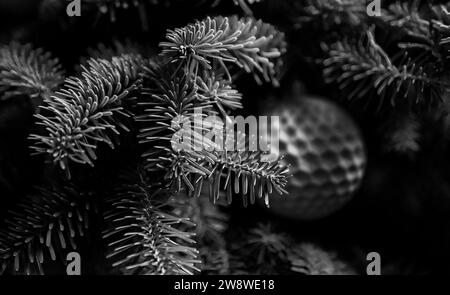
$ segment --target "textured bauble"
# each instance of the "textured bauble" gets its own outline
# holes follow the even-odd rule
[[[289,196],[280,196],[275,193],[270,198],[270,210],[278,215],[301,220],[322,218],[334,213],[346,204],[358,188],[364,175],[366,163],[366,156],[362,137],[356,125],[346,112],[333,103],[322,98],[306,97],[295,103],[281,105],[271,112],[273,116],[279,116],[280,143],[279,148],[280,155],[284,155],[283,161],[290,166],[291,175],[287,189]]]

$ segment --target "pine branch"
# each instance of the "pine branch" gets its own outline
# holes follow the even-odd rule
[[[211,172],[208,176],[199,176],[195,181],[195,189],[193,183],[191,191],[195,194],[204,184],[208,185],[210,198],[215,202],[219,201],[221,191],[225,191],[225,196],[228,203],[232,202],[233,193],[240,194],[242,197],[243,204],[246,208],[249,202],[254,205],[256,198],[264,198],[265,204],[269,207],[269,196],[274,190],[281,195],[288,193],[284,188],[287,183],[288,172],[288,168],[277,162],[265,162],[263,159],[265,155],[263,152],[235,151],[224,151],[215,153],[214,163],[208,167]]]
[[[87,58],[85,57],[81,58],[81,65],[87,66],[87,62],[91,59],[103,59],[111,62],[113,58],[126,55],[131,57],[137,64],[141,64],[144,62],[143,58],[148,51],[138,44],[133,42],[129,40],[122,42],[115,39],[111,44],[107,45],[102,43],[98,44],[96,48],[88,48],[87,53],[89,57]]]
[[[118,19],[118,16],[121,11],[130,10],[132,9],[139,13],[139,18],[141,23],[141,27],[143,31],[149,31],[149,23],[147,13],[147,9],[150,5],[152,6],[159,5],[159,6],[163,5],[167,8],[169,8],[178,0],[83,0],[87,5],[90,9],[95,9],[101,14],[108,16],[111,23],[115,23]]]
[[[233,0],[234,4],[240,6],[241,8],[246,14],[251,15],[253,14],[249,6],[247,5],[251,5],[257,3],[262,2],[262,0]]]
[[[91,5],[96,5],[101,14],[109,14],[110,20],[112,22],[116,22],[117,18],[117,11],[121,9],[126,10],[132,8],[136,8],[142,9],[145,2],[155,2],[155,4],[160,1],[156,0],[147,0],[149,1],[143,0],[83,0],[86,4]]]
[[[285,259],[287,252],[289,243],[288,238],[285,234],[277,232],[273,229],[271,223],[261,224],[254,228],[249,231],[249,238],[247,242],[249,252],[255,252],[257,258],[256,263],[262,265],[269,262],[275,256],[273,255],[277,256],[281,259]]]
[[[210,75],[203,75],[205,77],[197,76],[196,85],[198,87],[197,92],[201,101],[209,103],[210,105],[214,105],[219,110],[221,115],[225,118],[228,114],[228,110],[234,110],[242,107],[241,99],[242,95],[236,90],[231,85],[230,81],[226,80],[219,76],[214,73]]]
[[[224,213],[221,206],[212,203],[203,192],[198,198],[189,197],[184,191],[172,197],[174,198],[170,201],[174,203],[175,211],[176,216],[186,217],[196,224],[195,231],[195,239],[197,243],[202,262],[200,267],[202,275],[209,274],[228,274],[229,270],[229,261],[228,252],[226,249],[226,242],[224,238],[224,234],[228,226],[229,218],[228,214]],[[185,226],[186,230],[189,230],[189,226]]]
[[[435,42],[439,42],[437,46],[439,50],[441,58],[445,61],[447,66],[450,59],[450,46],[449,48],[450,40],[450,14],[449,10],[450,8],[448,3],[447,6],[433,6],[433,12],[435,17],[432,21],[434,30],[437,31],[438,38],[434,38]]]
[[[429,15],[430,13],[433,22],[442,23],[440,24],[446,25],[450,25],[450,13],[449,11],[450,7],[450,3],[448,2],[444,4],[435,3],[437,4],[431,5],[429,6],[430,10]]]
[[[230,268],[233,266],[229,252],[225,248],[213,249],[209,247],[201,247],[200,251],[202,259],[202,263],[201,274],[204,275],[230,275],[235,274],[233,269]]]
[[[414,154],[420,150],[420,146],[419,142],[421,138],[421,125],[416,115],[412,114],[399,114],[388,123],[386,130],[387,134],[386,135],[387,142],[385,145],[385,149],[388,151],[392,151],[402,153],[407,153]]]
[[[232,202],[232,192],[243,194],[244,206],[248,203],[247,197],[253,205],[256,197],[265,197],[267,203],[269,194],[274,190],[282,194],[287,192],[282,188],[285,186],[288,169],[277,162],[270,163],[262,161],[265,154],[261,152],[235,151],[216,151],[214,143],[204,140],[203,134],[213,128],[224,128],[203,123],[199,130],[190,127],[186,129],[183,125],[194,121],[194,107],[209,110],[211,102],[204,99],[204,94],[197,95],[198,88],[194,81],[190,80],[183,71],[179,71],[173,77],[173,65],[161,65],[152,62],[146,70],[146,75],[149,86],[143,91],[144,97],[144,114],[138,118],[147,126],[141,129],[140,137],[142,143],[146,144],[151,148],[144,155],[147,171],[159,174],[164,173],[163,181],[167,187],[180,191],[184,188],[198,197],[205,182],[209,184],[211,200],[217,201],[222,187],[227,193],[227,201]],[[173,142],[186,136],[193,139],[190,143],[180,143],[187,146],[178,150],[173,149]],[[199,143],[200,149],[195,148]],[[203,116],[208,115],[202,111]]]
[[[31,139],[36,142],[32,148],[38,153],[49,154],[54,162],[69,173],[69,162],[93,165],[96,155],[97,143],[106,143],[113,149],[120,130],[129,131],[124,123],[126,118],[131,116],[128,110],[141,86],[141,80],[139,76],[140,66],[132,56],[122,55],[124,56],[114,58],[110,61],[99,59],[93,59],[88,62],[88,66],[84,67],[80,77],[72,77],[66,80],[65,87],[56,93],[52,98],[47,100],[42,109],[49,112],[50,116],[40,114],[36,115],[39,124],[45,127],[47,134],[43,135],[32,135]]]
[[[196,224],[195,233],[196,242],[201,246],[207,246],[207,248],[223,248],[224,246],[223,234],[227,228],[227,224],[230,217],[221,210],[221,206],[213,204],[210,201],[204,193],[204,192],[197,198],[193,198],[189,196],[184,192],[181,192],[174,196],[173,200],[171,200],[171,205],[173,202],[175,209],[175,215],[189,218],[192,222]]]
[[[187,245],[194,244],[193,234],[179,228],[188,225],[193,226],[189,219],[171,215],[167,203],[160,199],[166,199],[167,192],[159,190],[155,191],[142,181],[134,185],[126,185],[120,188],[111,199],[107,200],[107,205],[110,209],[105,213],[105,220],[108,225],[103,237],[108,241],[108,251],[107,258],[112,260],[112,266],[123,273],[128,274],[150,274],[161,275],[180,274],[184,275],[193,274],[199,270],[196,266],[199,262],[197,256],[198,250]]]
[[[414,49],[422,51],[426,58],[431,58],[435,61],[442,61],[442,56],[440,42],[441,35],[438,28],[434,26],[438,24],[433,21],[431,16],[420,10],[419,1],[414,1],[411,3],[396,2],[390,5],[387,9],[383,11],[381,19],[395,30],[395,34],[399,35],[401,39],[398,43],[399,47],[406,50],[414,50]]]
[[[242,232],[243,237],[235,237],[235,242],[231,247],[231,268],[234,273],[241,274],[288,274],[289,270],[288,265],[288,256],[290,249],[291,241],[288,235],[278,229],[269,223],[259,223],[255,226]]]
[[[410,3],[397,1],[384,10],[380,19],[389,26],[392,32],[391,34],[397,36],[397,41],[399,48],[412,52],[417,52],[421,60],[435,63],[441,67],[447,68],[448,64],[448,59],[450,32],[450,14],[448,11],[448,6],[436,4],[424,4],[417,0]]]
[[[233,239],[234,243],[231,247],[230,256],[231,272],[242,274],[293,274],[298,273],[312,275],[329,275],[356,274],[356,272],[347,264],[339,259],[335,253],[326,251],[310,243],[299,243],[291,236],[272,223],[260,223],[244,231]]]
[[[10,43],[12,44],[0,46],[0,91],[1,95],[0,99],[8,99],[14,96],[21,95],[27,95],[33,98],[41,96],[44,98],[49,96],[63,81],[64,75],[57,59],[52,58],[50,54],[46,52],[41,48],[35,49],[29,44],[25,45],[21,45],[17,43]]]
[[[228,71],[224,62],[231,62],[243,68],[248,72],[258,71],[268,80],[273,79],[275,72],[275,64],[270,60],[279,58],[285,47],[283,34],[279,33],[271,26],[252,19],[246,19],[215,17],[167,33],[168,42],[159,43],[163,50],[160,59],[150,64],[146,71],[147,80],[149,85],[144,93],[147,98],[143,104],[145,108],[144,114],[138,118],[147,126],[141,129],[142,143],[151,144],[151,149],[145,154],[147,171],[158,173],[165,173],[162,182],[169,188],[180,192],[183,187],[198,197],[205,179],[210,183],[210,194],[213,200],[217,202],[222,177],[226,177],[224,187],[227,192],[227,200],[231,202],[232,189],[231,177],[234,176],[234,191],[250,196],[250,202],[254,204],[255,196],[265,196],[267,202],[269,193],[274,189],[282,193],[286,180],[287,169],[276,163],[262,163],[263,154],[258,152],[216,152],[204,146],[214,147],[214,143],[205,141],[203,135],[214,128],[224,128],[219,126],[201,126],[199,130],[188,128],[189,134],[185,134],[185,125],[194,120],[194,109],[199,108],[211,113],[211,104],[226,118],[226,108],[234,109],[240,106],[240,94],[221,78],[220,72],[212,71],[214,64],[220,64],[222,70]],[[172,150],[174,138],[181,140],[185,135],[194,137],[185,149]],[[202,150],[195,149],[198,143],[202,144]],[[247,197],[244,197],[244,204],[247,204]],[[206,115],[202,110],[202,116]]]
[[[303,243],[292,247],[292,252],[290,255],[289,259],[292,265],[292,271],[303,274],[310,275],[353,275],[357,273],[348,265],[338,259],[336,254],[331,252],[327,252],[320,248],[310,243]]]
[[[287,48],[284,39],[284,34],[276,30],[273,26],[251,18],[225,17],[218,16],[214,18],[210,18],[173,30],[168,30],[166,37],[167,41],[159,43],[163,50],[161,55],[171,60],[183,62],[188,70],[192,73],[196,73],[199,66],[210,71],[217,64],[228,71],[225,63],[230,63],[242,69],[248,73],[253,73],[254,77],[259,84],[263,81],[278,84],[277,74],[282,62],[280,58]]]
[[[171,144],[172,138],[177,131],[180,131],[185,120],[189,120],[194,112],[194,108],[207,108],[209,102],[201,101],[197,95],[195,82],[191,80],[181,71],[176,72],[172,64],[162,64],[162,61],[151,61],[145,69],[144,88],[142,92],[143,96],[142,100],[139,104],[143,110],[142,114],[136,119],[143,123],[144,127],[140,131],[141,143],[145,144],[151,148],[144,155],[146,170],[152,172],[166,172],[164,179],[168,181],[168,186],[171,186],[173,180],[180,176],[178,170],[182,168],[194,172],[204,173],[207,171],[197,164],[195,160],[200,157],[199,153],[195,152],[180,151],[177,155],[173,150]],[[194,130],[194,135],[198,135]]]
[[[426,19],[423,18],[422,14],[419,9],[419,1],[416,0],[411,2],[396,2],[390,5],[387,9],[383,11],[382,16],[382,20],[392,26],[405,31],[408,35],[416,37],[420,39],[426,40],[429,35],[430,22]]]
[[[249,5],[252,5],[256,3],[262,2],[262,0],[233,0],[234,5],[239,6],[240,6],[244,13],[248,15],[252,15],[253,13]],[[216,6],[224,0],[214,0],[213,4],[212,2],[212,7],[214,7]],[[203,2],[210,1],[212,0],[203,0]]]
[[[40,189],[38,194],[27,198],[19,204],[16,211],[12,212],[6,220],[7,228],[0,231],[0,267],[1,273],[8,271],[27,274],[44,273],[44,263],[50,259],[55,261],[58,255],[62,255],[66,248],[77,249],[75,239],[84,235],[89,225],[88,220],[88,215],[91,205],[87,194],[77,192],[70,184],[63,187],[52,187],[48,189],[44,188]]]
[[[297,5],[297,9],[300,10],[303,15],[296,18],[296,22],[301,26],[305,23],[316,21],[323,27],[326,29],[335,29],[335,25],[346,25],[355,26],[364,24],[368,16],[366,10],[367,4],[365,0],[308,0],[305,6],[304,3]]]
[[[361,40],[355,45],[347,41],[337,42],[329,47],[329,57],[323,61],[325,78],[327,83],[337,83],[340,89],[345,89],[349,91],[349,99],[367,99],[368,95],[377,97],[378,101],[374,102],[380,109],[386,102],[393,106],[403,102],[409,105],[419,104],[424,105],[432,105],[440,100],[441,94],[448,85],[439,77],[440,73],[430,64],[420,64],[410,59],[404,60],[407,56],[398,62],[397,67],[390,58],[376,42],[372,34],[368,32],[366,41]]]

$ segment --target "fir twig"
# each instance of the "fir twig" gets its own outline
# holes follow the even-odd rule
[[[202,246],[205,245],[212,248],[224,248],[223,234],[227,228],[227,224],[230,217],[222,211],[222,206],[216,205],[211,203],[205,194],[202,193],[198,198],[193,198],[189,196],[184,192],[181,192],[173,197],[171,201],[174,205],[176,215],[189,218],[192,222],[196,224],[195,235],[197,243]]]
[[[129,40],[126,40],[122,42],[115,39],[112,43],[107,45],[102,43],[93,48],[88,48],[87,51],[88,58],[85,57],[81,58],[81,65],[87,66],[87,62],[91,59],[102,59],[110,61],[115,57],[124,56],[130,56],[137,63],[141,64],[144,62],[143,57],[146,57],[146,53],[152,53],[151,50],[148,51],[138,44]]]
[[[229,270],[229,256],[226,247],[226,242],[223,235],[228,227],[229,215],[223,212],[223,206],[211,203],[207,196],[203,193],[197,198],[192,198],[183,192],[174,196],[172,202],[174,202],[175,212],[177,216],[186,217],[196,224],[195,229],[195,239],[198,245],[199,252],[202,262],[200,267],[202,274],[227,274]],[[189,230],[189,226],[186,226],[186,230]]]
[[[368,17],[366,10],[367,4],[365,0],[308,0],[307,3],[297,3],[297,8],[303,15],[296,18],[296,22],[300,26],[305,23],[314,21],[318,21],[325,29],[334,29],[336,25],[346,25],[355,26],[365,24],[365,22]]]
[[[262,2],[262,0],[233,0],[234,5],[239,6],[240,6],[244,13],[245,13],[248,15],[252,15],[253,13],[250,7],[248,6],[259,2]],[[214,0],[214,1],[212,4],[213,7],[216,6],[224,0]],[[207,0],[202,0],[205,1],[209,1]]]
[[[196,266],[199,262],[197,256],[198,251],[189,245],[194,243],[193,234],[179,229],[184,225],[194,225],[188,219],[175,216],[170,214],[166,203],[159,198],[165,198],[166,192],[149,188],[146,184],[138,183],[134,185],[126,185],[118,189],[114,196],[107,201],[107,205],[110,209],[105,213],[105,220],[108,224],[103,236],[108,242],[108,251],[107,258],[112,260],[112,266],[123,273],[128,274],[153,274],[157,275],[176,274],[193,274],[199,270]]]
[[[185,129],[183,125],[194,122],[194,108],[208,109],[212,101],[204,99],[204,94],[197,95],[197,86],[182,70],[174,77],[170,77],[173,72],[172,65],[161,66],[157,63],[151,64],[145,73],[150,86],[143,92],[147,99],[141,104],[145,107],[144,114],[138,119],[145,123],[146,127],[141,129],[142,142],[151,144],[151,148],[144,155],[146,162],[146,169],[151,172],[164,173],[164,181],[168,186],[180,191],[183,187],[198,197],[204,184],[208,183],[210,188],[209,192],[212,199],[217,202],[220,190],[224,189],[227,193],[227,201],[232,202],[232,192],[241,193],[244,198],[244,206],[248,203],[247,197],[253,205],[256,197],[265,197],[267,204],[269,195],[274,189],[281,194],[287,192],[282,188],[285,186],[288,169],[277,162],[263,162],[264,153],[260,152],[216,150],[213,142],[206,141],[202,134],[214,128],[224,128],[220,126],[200,126],[200,130],[196,130],[194,126]],[[188,145],[185,149],[181,146],[179,150],[173,150],[173,141],[182,140],[185,135],[192,139]],[[234,107],[236,100],[230,105]],[[200,143],[200,149],[195,148]],[[184,134],[184,129],[189,133]]]
[[[442,91],[448,86],[440,77],[440,73],[429,64],[423,65],[412,60],[405,55],[403,60],[399,61],[397,67],[383,49],[377,44],[371,32],[367,32],[367,40],[360,40],[357,44],[353,44],[348,41],[339,41],[329,47],[329,57],[323,61],[325,78],[327,83],[337,83],[341,89],[348,90],[349,99],[368,99],[367,97],[375,92],[377,100],[373,103],[380,108],[386,103],[392,106],[401,103],[408,105],[420,104],[425,105],[432,105],[440,100]]]
[[[72,77],[66,80],[65,87],[47,100],[42,109],[49,112],[50,116],[40,114],[36,115],[40,124],[44,126],[47,134],[43,135],[32,135],[31,139],[35,141],[33,148],[37,153],[49,154],[54,162],[68,172],[68,166],[69,162],[93,165],[96,155],[97,144],[103,142],[113,148],[115,140],[120,130],[128,131],[127,126],[121,122],[130,115],[127,107],[135,98],[136,92],[140,89],[141,81],[139,74],[139,66],[133,57],[124,55],[114,58],[110,61],[99,59],[93,59],[88,62],[88,66],[84,67],[80,77]]]
[[[414,1],[411,3],[404,3],[396,2],[390,5],[387,9],[383,11],[381,19],[396,30],[396,34],[403,38],[398,42],[398,46],[403,49],[409,50],[416,49],[422,50],[431,55],[434,59],[441,60],[440,40],[439,31],[435,28],[434,23],[421,12],[419,8],[419,1]],[[401,32],[406,36],[402,36],[397,32]]]
[[[301,243],[293,246],[289,258],[292,266],[291,270],[298,273],[309,275],[353,275],[357,273],[348,265],[339,259],[335,253],[326,251],[310,243]]]
[[[201,101],[208,102],[213,105],[219,110],[222,117],[226,117],[228,114],[228,110],[234,110],[242,107],[241,99],[242,95],[235,89],[231,85],[230,81],[224,79],[216,74],[212,73],[211,75],[203,77],[199,76],[197,78],[196,84],[198,88],[197,93]]]
[[[284,40],[284,34],[278,31],[272,26],[254,18],[223,17],[219,16],[214,18],[209,17],[204,20],[173,30],[168,30],[166,37],[167,41],[160,43],[163,56],[171,60],[184,62],[188,70],[192,73],[196,73],[199,66],[209,70],[213,68],[213,63],[219,64],[222,68],[227,69],[225,63],[230,63],[239,67],[249,73],[253,73],[254,77],[259,84],[263,81],[278,84],[277,74],[282,62],[280,56],[285,52],[286,44]]]
[[[55,260],[67,248],[77,249],[75,239],[80,236],[84,236],[89,225],[88,218],[88,212],[91,206],[88,194],[80,193],[69,184],[62,187],[41,188],[38,194],[27,198],[19,204],[16,211],[11,212],[10,217],[6,219],[7,228],[0,232],[0,270],[2,274],[6,270],[14,272],[29,274],[44,273],[44,264],[48,259]]]
[[[291,245],[291,241],[288,235],[274,227],[272,223],[258,223],[257,225],[247,230],[243,231],[244,236],[241,242],[237,236],[238,242],[231,246],[231,268],[234,272],[242,274],[286,274],[289,272],[288,261],[288,256]]]
[[[397,114],[393,119],[388,121],[389,125],[386,128],[386,136],[387,142],[385,145],[385,149],[388,151],[392,151],[401,153],[405,153],[414,154],[420,150],[421,130],[421,124],[418,118],[415,114]]]
[[[10,43],[12,44],[0,46],[0,92],[2,95],[0,99],[7,99],[17,95],[29,95],[32,99],[41,96],[44,98],[48,97],[63,81],[64,77],[63,72],[58,60],[54,58],[47,52],[40,48],[35,49],[29,44],[23,45],[16,43]]]

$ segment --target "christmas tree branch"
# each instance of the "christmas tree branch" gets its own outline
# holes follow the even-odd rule
[[[367,3],[363,0],[308,0],[307,3],[296,3],[297,10],[301,12],[302,16],[296,18],[296,21],[300,26],[305,23],[314,21],[318,21],[320,25],[329,29],[333,29],[337,25],[345,24],[354,26],[364,24],[368,16],[366,11],[367,9]]]
[[[25,45],[21,45],[17,43],[10,43],[12,44],[0,46],[0,93],[2,93],[1,99],[7,99],[19,95],[27,95],[33,98],[40,96],[44,98],[50,96],[52,92],[63,82],[64,76],[63,72],[58,60],[51,57],[49,53],[43,51],[41,48],[35,49],[29,44]]]
[[[194,107],[209,111],[211,104],[211,92],[207,86],[199,89],[198,80],[194,81],[189,78],[184,71],[175,71],[173,64],[160,65],[152,62],[146,70],[146,79],[148,86],[143,92],[145,101],[140,104],[145,107],[143,115],[138,118],[147,126],[141,129],[141,142],[150,146],[149,151],[144,154],[146,161],[146,169],[151,172],[162,171],[167,187],[172,187],[179,191],[184,187],[191,193],[198,196],[205,181],[210,185],[210,194],[213,200],[217,201],[222,184],[230,203],[233,189],[237,193],[241,192],[244,197],[244,204],[247,204],[247,195],[253,205],[256,197],[265,197],[267,202],[268,196],[274,189],[281,194],[285,192],[283,188],[286,183],[288,169],[277,162],[269,163],[263,161],[264,154],[260,152],[238,151],[217,151],[215,143],[205,140],[203,136],[206,132],[219,128],[223,132],[223,126],[205,124],[203,118],[206,114],[202,112],[202,118],[198,118],[202,123],[198,130],[190,124],[195,121]],[[236,107],[239,98],[232,89],[227,87],[227,93],[233,93],[233,100],[227,102],[222,98],[219,110],[225,114],[225,106]],[[192,140],[180,144],[180,148],[174,150],[174,145],[187,137]],[[213,101],[213,105],[217,106],[219,96],[216,92]],[[188,129],[184,125],[191,125]]]
[[[252,73],[260,84],[262,80],[278,84],[277,73],[281,65],[280,56],[285,52],[286,44],[284,40],[284,34],[278,31],[272,26],[254,18],[223,17],[219,16],[214,18],[209,17],[204,20],[173,30],[168,31],[166,37],[167,41],[160,43],[163,56],[175,61],[183,62],[190,73],[196,73],[199,67],[211,70],[216,63],[228,71],[226,63],[230,63],[242,69],[248,73]]]
[[[49,259],[56,260],[61,251],[67,248],[77,249],[75,237],[84,236],[88,225],[88,212],[91,208],[88,194],[80,193],[69,184],[62,187],[41,188],[37,195],[28,197],[18,205],[17,210],[11,213],[10,217],[6,219],[7,228],[0,231],[0,272],[8,271],[29,274],[44,273],[43,264]]]
[[[210,174],[206,176],[200,176],[196,181],[196,186],[195,191],[197,191],[207,182],[209,186],[209,193],[214,202],[219,199],[221,190],[225,191],[228,203],[232,202],[232,193],[241,194],[243,198],[243,203],[246,207],[248,203],[254,204],[256,199],[264,197],[265,203],[269,207],[269,196],[274,190],[282,195],[288,192],[283,188],[287,184],[288,168],[282,165],[277,161],[273,162],[265,162],[263,158],[265,154],[261,152],[237,151],[224,151],[214,153],[215,163],[209,167]]]
[[[436,102],[440,99],[442,91],[448,86],[431,65],[418,63],[411,59],[401,60],[397,67],[383,49],[377,44],[371,32],[368,32],[366,40],[361,40],[356,44],[346,41],[339,41],[329,47],[329,57],[323,61],[325,78],[328,83],[338,83],[340,88],[349,90],[349,99],[367,99],[367,95],[375,91],[378,101],[373,102],[380,108],[387,102],[394,106],[399,103],[406,103],[410,105],[419,104],[428,105]]]
[[[389,120],[385,127],[385,133],[386,140],[385,149],[388,151],[392,151],[402,153],[407,153],[412,154],[417,153],[420,149],[420,141],[422,136],[421,131],[421,123],[417,115],[410,113],[398,113],[390,120]]]
[[[290,254],[289,255],[289,260],[291,264],[291,269],[293,272],[308,275],[355,275],[356,273],[351,267],[339,259],[335,253],[330,253],[311,243],[301,243],[293,246]]]
[[[112,260],[112,266],[123,273],[128,274],[154,274],[158,275],[173,274],[193,274],[198,271],[197,249],[187,245],[194,244],[193,233],[183,230],[183,226],[193,226],[189,219],[176,216],[170,213],[170,207],[166,201],[168,192],[152,188],[142,180],[133,185],[125,185],[119,188],[113,197],[107,200],[108,210],[105,215],[107,226],[103,236],[108,242],[108,251],[107,258]]]
[[[215,106],[220,112],[221,116],[226,117],[228,114],[228,110],[234,110],[242,107],[241,100],[242,96],[237,90],[233,88],[229,80],[224,79],[220,76],[213,73],[211,75],[197,76],[196,84],[197,88],[197,93],[201,101],[207,102],[211,105]]]
[[[113,58],[109,61],[101,59],[93,59],[88,62],[88,66],[84,67],[80,77],[72,77],[66,80],[65,87],[50,98],[42,108],[51,115],[37,114],[38,124],[45,126],[47,134],[43,135],[34,134],[30,137],[36,142],[33,148],[37,153],[49,154],[54,162],[63,169],[69,171],[68,164],[72,162],[92,165],[97,156],[95,152],[98,143],[106,143],[113,149],[115,140],[120,130],[128,131],[126,124],[122,123],[130,115],[128,108],[135,98],[141,84],[141,80],[139,76],[139,65],[133,56],[125,55]]]

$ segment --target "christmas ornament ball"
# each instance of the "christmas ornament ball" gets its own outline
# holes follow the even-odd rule
[[[279,196],[276,192],[270,196],[270,210],[277,215],[298,220],[308,220],[326,217],[342,208],[351,198],[360,185],[364,174],[366,163],[366,156],[363,140],[357,126],[345,111],[335,104],[323,98],[313,97],[304,97],[294,104],[277,106],[271,115],[279,116],[279,154],[285,157],[281,160],[286,164],[290,164],[291,177],[286,188],[290,195]]]

